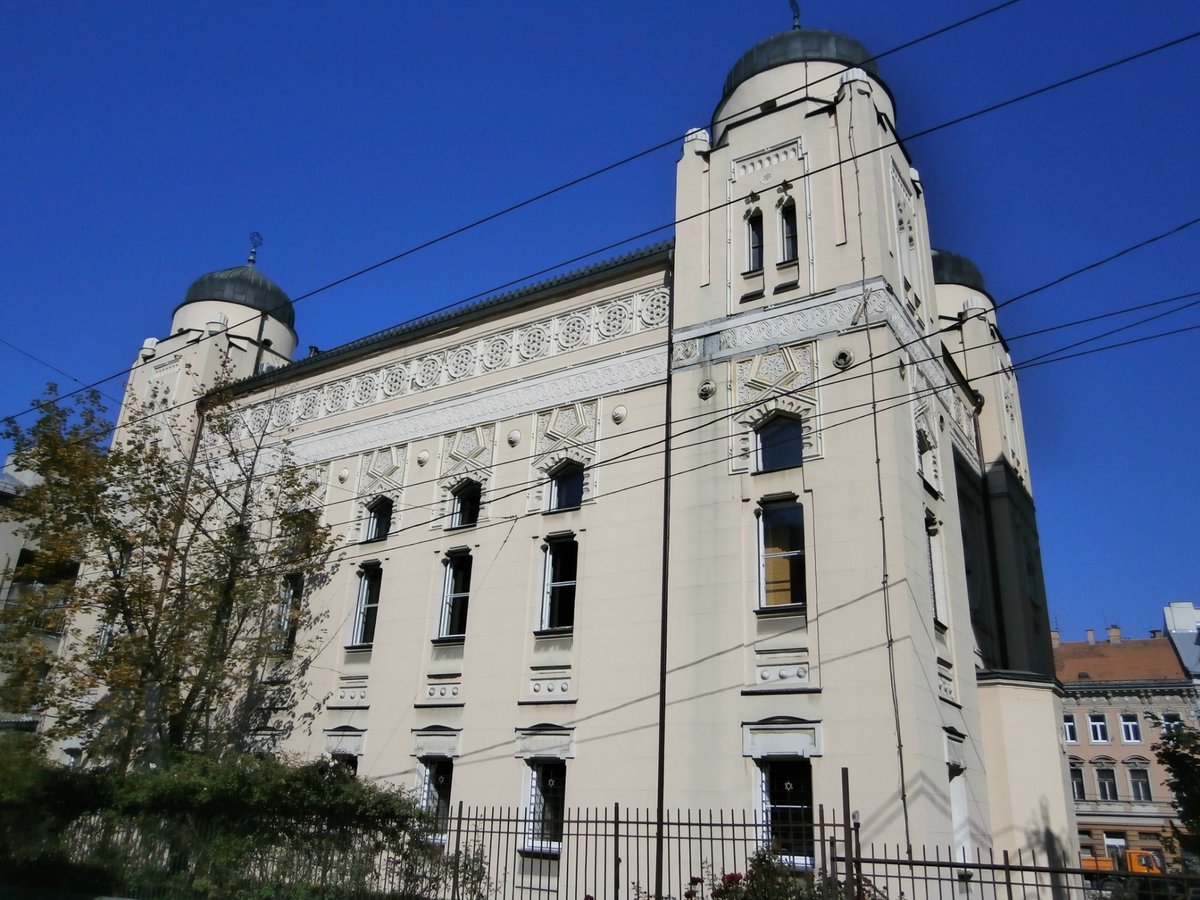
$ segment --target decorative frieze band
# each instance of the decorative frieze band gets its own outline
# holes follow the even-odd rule
[[[257,431],[264,425],[282,428],[318,420],[347,411],[371,406],[385,401],[517,367],[544,358],[552,357],[666,326],[670,291],[663,285],[563,313],[539,321],[504,330],[433,352],[394,361],[371,370],[249,407],[250,425]]]

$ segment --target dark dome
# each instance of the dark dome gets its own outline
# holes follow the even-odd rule
[[[878,80],[879,71],[872,61],[872,54],[857,40],[833,31],[818,29],[793,29],[770,36],[744,53],[731,70],[724,83],[721,102],[727,100],[737,87],[759,73],[788,63],[806,61],[832,61],[862,68]]]
[[[982,274],[975,264],[964,256],[947,251],[935,249],[931,251],[935,284],[959,284],[983,293],[987,293]]]
[[[204,301],[218,301],[231,302],[266,313],[288,327],[294,329],[294,311],[291,300],[283,290],[252,265],[248,264],[208,273],[197,278],[188,289],[181,307],[190,303]]]

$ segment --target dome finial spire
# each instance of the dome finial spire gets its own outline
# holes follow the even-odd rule
[[[250,251],[247,261],[248,265],[254,265],[256,260],[257,249],[263,244],[263,239],[260,233],[253,231],[249,234]]]
[[[793,30],[800,30],[800,9],[797,0],[789,0],[789,4],[793,15]]]

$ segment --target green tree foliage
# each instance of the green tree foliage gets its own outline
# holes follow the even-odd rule
[[[1159,762],[1168,772],[1166,784],[1173,796],[1173,803],[1181,826],[1193,835],[1200,834],[1200,732],[1181,723],[1173,723],[1164,732],[1159,742],[1154,745],[1153,750]]]
[[[143,763],[168,764],[179,751],[228,752],[270,747],[316,710],[302,708],[308,661],[322,632],[306,601],[331,576],[335,541],[321,519],[312,473],[297,466],[285,441],[260,418],[254,423],[217,391],[179,413],[154,394],[144,404],[128,404],[113,441],[98,394],[85,393],[63,403],[51,385],[31,426],[6,423],[18,467],[34,474],[38,482],[18,497],[14,510],[26,534],[40,548],[25,577],[41,583],[72,560],[83,564],[78,579],[27,591],[0,613],[0,670],[8,675],[0,690],[0,708],[45,710],[48,737],[79,739],[91,759],[125,770]]]

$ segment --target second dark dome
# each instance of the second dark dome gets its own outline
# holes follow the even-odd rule
[[[880,76],[870,53],[859,41],[845,35],[824,29],[792,29],[767,38],[745,52],[729,72],[723,87],[721,102],[727,100],[737,87],[755,75],[772,68],[793,62],[808,61],[832,61],[860,67],[878,80]]]
[[[208,300],[230,302],[266,313],[288,327],[294,329],[294,311],[291,300],[283,290],[255,267],[248,264],[208,273],[197,278],[189,288],[181,305]]]

